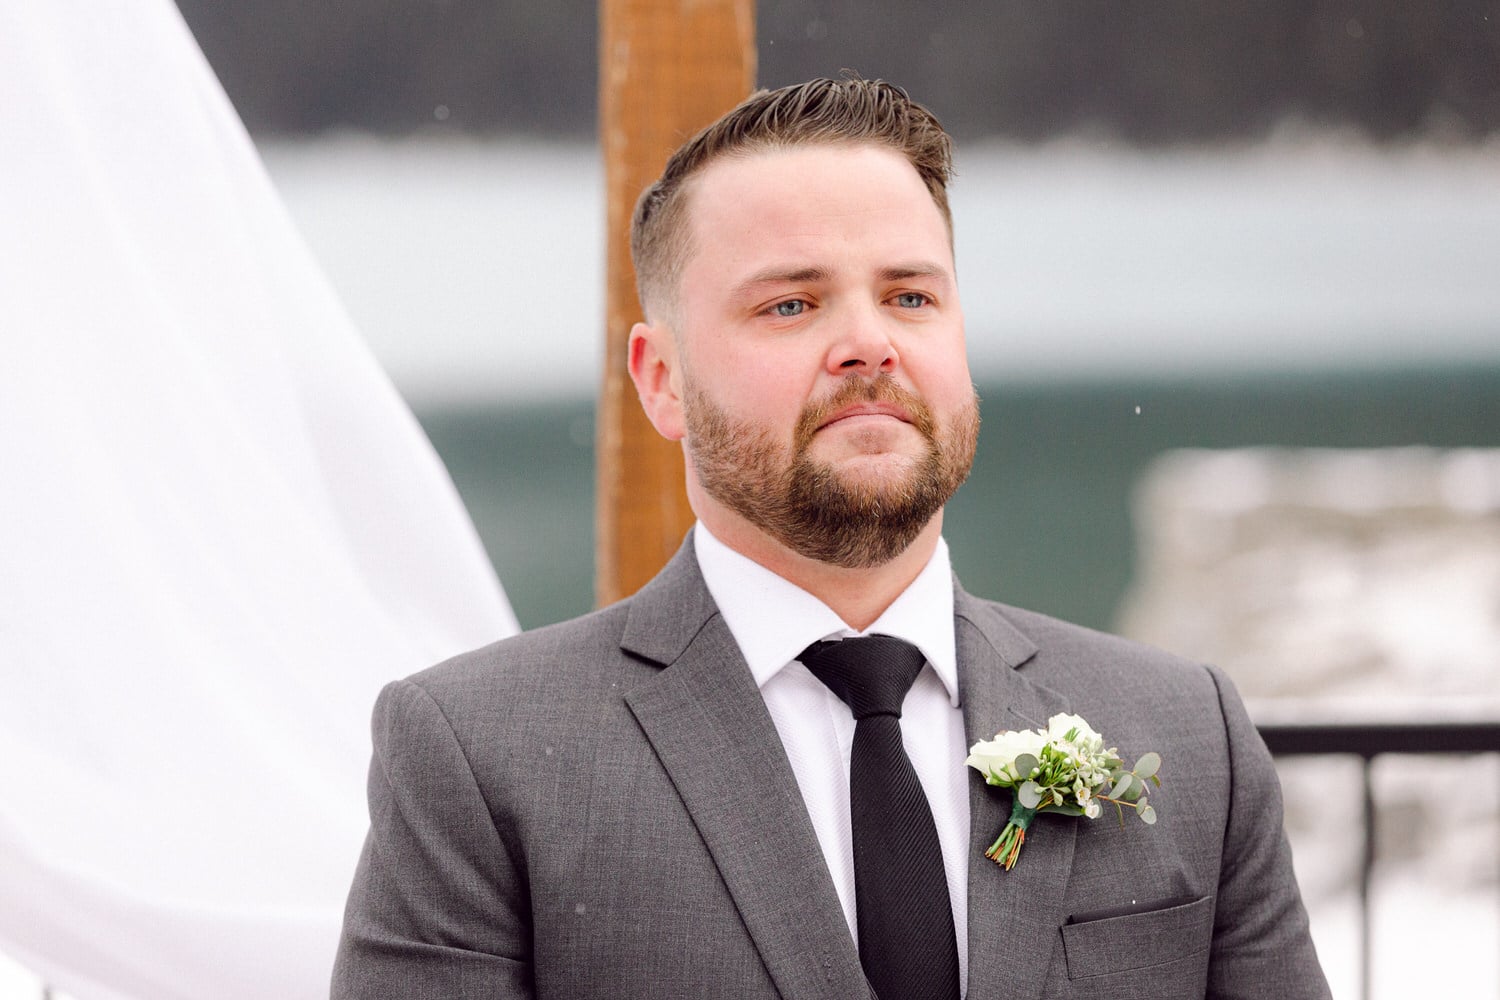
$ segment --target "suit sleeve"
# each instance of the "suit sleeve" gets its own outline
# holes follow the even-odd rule
[[[1280,785],[1269,752],[1229,680],[1217,668],[1208,668],[1217,687],[1227,735],[1231,785],[1217,903],[1207,996],[1216,1000],[1248,1000],[1252,998],[1287,1000],[1326,1000],[1330,994],[1310,936],[1308,920],[1295,879],[1284,829]]]
[[[459,742],[438,704],[418,685],[399,680],[383,689],[373,712],[373,752],[368,787],[371,824],[347,904],[332,985],[332,1000],[375,1000],[379,998],[485,998],[491,1000],[533,997],[529,908],[522,868],[496,825]]]

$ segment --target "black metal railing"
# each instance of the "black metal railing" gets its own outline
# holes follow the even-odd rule
[[[1280,757],[1310,755],[1350,755],[1361,758],[1363,813],[1363,849],[1358,882],[1360,967],[1359,972],[1359,997],[1369,1000],[1371,987],[1372,943],[1370,892],[1376,857],[1375,808],[1372,780],[1372,761],[1381,755],[1500,753],[1500,721],[1458,722],[1329,723],[1264,723],[1257,726],[1272,755]]]

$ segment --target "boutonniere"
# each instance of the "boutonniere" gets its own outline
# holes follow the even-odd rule
[[[1013,789],[1014,797],[1010,820],[985,855],[1010,870],[1014,866],[1026,836],[1026,831],[1037,813],[1050,812],[1093,819],[1101,815],[1103,802],[1114,805],[1123,824],[1124,808],[1132,808],[1144,823],[1153,824],[1157,818],[1146,793],[1146,780],[1159,787],[1160,756],[1154,752],[1145,753],[1131,769],[1125,769],[1115,747],[1105,748],[1103,738],[1078,715],[1058,714],[1050,718],[1046,730],[1006,731],[973,746],[965,763],[982,773],[989,785]]]

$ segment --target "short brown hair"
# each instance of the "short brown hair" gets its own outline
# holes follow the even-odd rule
[[[661,177],[642,193],[632,219],[631,248],[641,306],[674,300],[676,285],[690,249],[684,219],[686,181],[715,159],[732,153],[825,143],[873,143],[883,145],[905,156],[921,177],[951,233],[952,225],[946,190],[952,171],[952,143],[936,117],[898,87],[878,80],[820,78],[801,84],[757,92],[685,143],[670,158]]]

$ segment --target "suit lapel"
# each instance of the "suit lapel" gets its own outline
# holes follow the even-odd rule
[[[626,694],[626,701],[689,811],[782,997],[860,997],[869,995],[859,958],[799,790],[769,713],[737,646],[702,583],[689,540],[664,572],[634,599],[622,644],[626,651],[665,665],[661,673]]]
[[[1040,996],[1063,916],[1063,898],[1072,864],[1076,820],[1044,814],[1034,820],[1018,862],[1009,873],[983,855],[1008,820],[1012,799],[1008,791],[987,786],[978,772],[969,768],[971,829],[969,852],[968,920],[968,996],[979,998],[1004,996],[1027,1000]],[[958,589],[954,598],[960,692],[968,744],[993,738],[998,731],[1044,727],[1050,715],[1069,710],[1063,695],[1029,681],[1021,667],[1036,654],[1036,647],[993,608]]]

